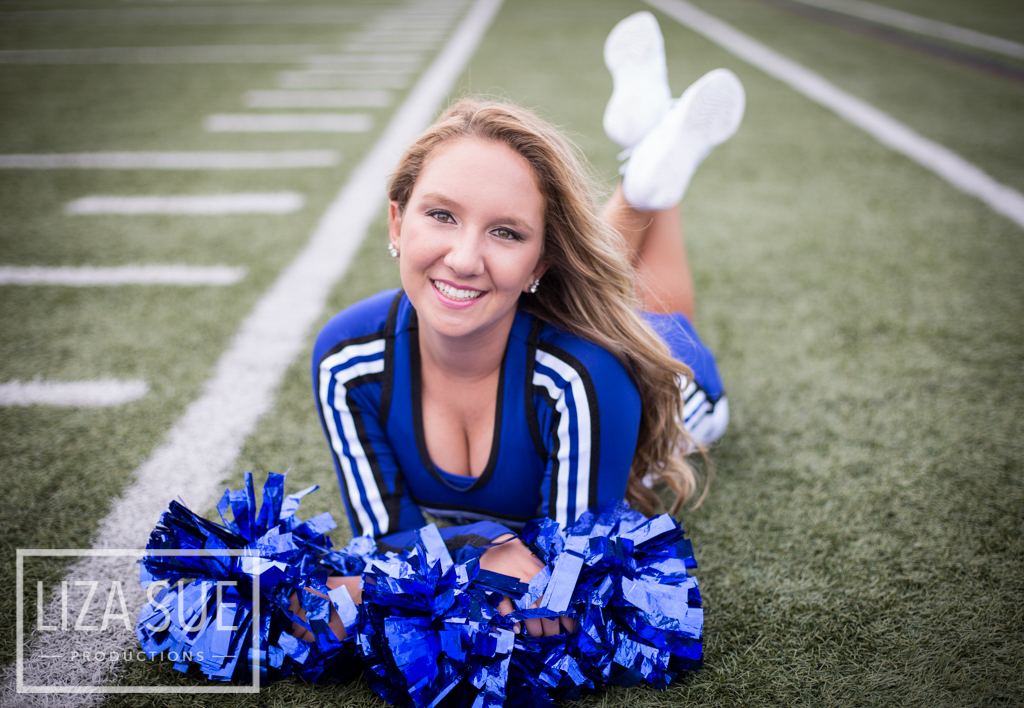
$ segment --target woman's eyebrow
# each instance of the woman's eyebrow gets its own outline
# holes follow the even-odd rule
[[[448,197],[443,194],[434,192],[423,194],[419,199],[438,203],[444,207],[449,209],[456,210],[462,207],[460,203]],[[518,229],[527,230],[531,228],[527,222],[514,216],[501,216],[496,222],[508,225]]]
[[[454,209],[460,207],[459,203],[440,193],[425,193],[419,199],[437,202],[446,207]]]

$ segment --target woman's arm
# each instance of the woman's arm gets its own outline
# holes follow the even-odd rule
[[[326,586],[332,590],[342,586],[345,586],[355,604],[360,604],[362,599],[361,576],[331,576],[326,579]],[[340,618],[332,604],[330,608],[330,616],[328,625],[339,640],[347,638],[347,632]],[[315,635],[299,622],[293,622],[291,633],[296,637],[306,642],[311,643],[315,642]],[[298,591],[291,593],[289,610],[304,621],[306,620],[306,613],[300,602]],[[327,596],[307,586],[305,591],[326,599]]]
[[[398,463],[380,418],[382,397],[391,373],[388,369],[388,314],[400,296],[396,291],[386,291],[350,307],[335,316],[321,331],[314,348],[312,364],[313,388],[319,415],[332,456],[354,536],[369,534],[376,538],[405,529],[418,528],[425,523],[422,514],[405,492]]]
[[[559,332],[548,341],[542,338],[538,345],[532,380],[534,404],[543,445],[547,451],[548,461],[541,487],[541,513],[555,520],[564,529],[569,529],[587,509],[600,509],[612,502],[623,500],[635,450],[640,418],[640,397],[635,385],[623,366],[606,350],[572,335]]]
[[[492,547],[483,553],[480,559],[480,568],[518,578],[522,582],[527,583],[546,566],[538,559],[522,541],[509,534],[494,540],[502,545]],[[575,627],[575,620],[567,616],[562,616],[557,619],[539,618],[529,618],[525,620],[526,630],[530,636],[552,636],[561,633],[562,628],[571,633]],[[514,611],[511,599],[506,596],[498,606],[499,613],[506,615]]]
[[[495,538],[493,542],[501,544],[488,549],[480,556],[480,568],[516,578],[527,584],[545,565],[532,553],[526,545],[512,534],[508,533]],[[572,632],[575,627],[575,619],[564,616],[557,620],[545,618],[529,618],[525,620],[526,630],[530,636],[552,636],[563,631]],[[332,589],[345,586],[356,605],[362,602],[361,576],[331,576],[326,579],[327,588]],[[345,628],[333,606],[331,606],[329,626],[339,640],[348,637]],[[315,635],[298,622],[292,622],[292,635],[309,643],[315,642]],[[297,592],[292,592],[289,610],[305,622],[306,615]],[[512,601],[506,596],[499,605],[498,610],[504,615],[515,611]],[[454,527],[446,530],[479,530],[480,523],[464,527]],[[322,597],[326,596],[308,586],[305,591]]]

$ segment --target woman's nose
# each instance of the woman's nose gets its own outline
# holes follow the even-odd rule
[[[457,274],[466,277],[480,274],[483,270],[483,241],[480,235],[467,230],[460,233],[452,239],[448,252],[445,257],[445,264]]]

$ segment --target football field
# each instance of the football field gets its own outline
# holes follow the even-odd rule
[[[2,705],[221,706],[383,706],[363,681],[319,687],[288,678],[253,695],[186,695],[211,684],[194,669],[183,675],[168,661],[72,661],[83,632],[47,630],[54,588],[97,567],[95,557],[26,561],[22,603],[18,605],[18,549],[139,548],[173,497],[212,517],[223,489],[289,469],[287,494],[318,483],[322,490],[304,499],[299,515],[334,514],[336,546],[349,540],[347,521],[310,388],[309,363],[314,336],[333,313],[398,281],[398,267],[386,252],[385,181],[403,147],[454,97],[486,93],[530,106],[564,129],[585,153],[604,194],[615,186],[618,150],[600,128],[612,81],[602,61],[603,41],[618,19],[648,8],[662,25],[673,95],[716,66],[734,70],[748,92],[744,124],[700,168],[681,207],[697,292],[697,328],[717,356],[733,414],[728,432],[711,450],[714,467],[709,499],[679,516],[694,544],[705,611],[705,668],[661,692],[640,686],[587,696],[583,706],[745,705],[1021,705],[1024,694],[1024,9],[1005,0],[635,0],[0,0],[0,656]],[[18,664],[35,686],[171,687],[171,693],[17,693]],[[129,606],[138,600],[132,559],[102,568],[123,578]],[[134,635],[115,622],[100,639],[121,650],[138,648]]]

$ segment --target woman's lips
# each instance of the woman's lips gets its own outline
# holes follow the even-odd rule
[[[461,288],[453,284],[446,281],[432,279],[431,282],[436,293],[441,297],[443,302],[450,306],[463,307],[467,307],[471,305],[481,298],[486,292],[470,288]]]

